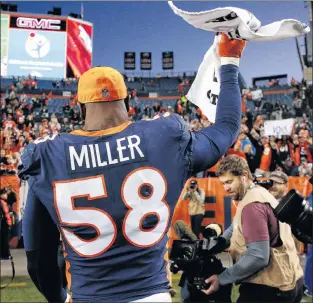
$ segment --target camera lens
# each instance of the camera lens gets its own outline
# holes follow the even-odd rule
[[[275,208],[274,212],[277,218],[282,222],[289,223],[287,224],[292,224],[296,222],[303,211],[304,211],[305,205],[302,203],[304,199],[300,194],[298,194],[296,190],[292,189],[288,193],[280,202],[278,206]]]
[[[190,246],[189,246],[185,245],[187,246],[182,246],[182,250],[181,255],[182,255],[182,259],[187,261],[192,259],[193,253],[193,248]]]

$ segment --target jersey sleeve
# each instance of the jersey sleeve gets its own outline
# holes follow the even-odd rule
[[[23,180],[27,180],[32,177],[35,177],[40,175],[40,168],[41,160],[40,153],[39,149],[37,145],[33,143],[29,143],[25,148],[22,153],[21,156],[21,162],[19,166],[18,176]]]
[[[197,173],[205,170],[215,165],[221,157],[223,157],[227,151],[236,140],[240,130],[241,116],[241,98],[240,89],[238,83],[238,67],[234,65],[229,64],[221,66],[221,84],[219,98],[217,105],[216,120],[214,124],[196,132],[191,132],[189,140],[187,142],[187,135],[183,134],[182,139],[188,144],[186,149],[190,163],[191,173]]]
[[[188,162],[190,162],[189,156],[190,152],[190,145],[192,142],[193,137],[193,133],[189,131],[189,126],[187,123],[180,115],[176,114],[168,114],[170,115],[165,114],[164,116],[161,116],[161,125],[164,125],[166,134],[173,137],[173,140],[177,140],[179,143],[179,151],[182,157]]]
[[[190,174],[194,174],[205,170],[213,166],[218,162],[220,158],[224,156],[227,151],[236,140],[240,130],[241,118],[241,98],[240,89],[238,83],[238,67],[230,64],[221,66],[221,85],[218,104],[217,102],[216,120],[214,124],[195,132],[189,130],[188,124],[184,121],[182,117],[176,114],[169,115],[169,119],[167,125],[169,134],[175,136],[180,142],[180,152],[188,164]]]

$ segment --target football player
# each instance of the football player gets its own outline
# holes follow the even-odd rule
[[[218,50],[221,57],[221,86],[215,124],[196,132],[189,132],[188,126],[180,116],[175,114],[159,117],[150,121],[145,120],[130,123],[124,101],[128,93],[122,75],[111,67],[97,67],[90,69],[81,76],[78,86],[78,103],[84,123],[83,129],[67,133],[40,138],[26,147],[21,157],[22,167],[18,176],[28,180],[29,188],[25,213],[23,219],[23,232],[29,273],[36,286],[49,302],[65,302],[67,295],[61,283],[57,260],[57,254],[60,232],[64,241],[65,257],[69,274],[68,279],[73,301],[96,302],[171,302],[166,271],[167,233],[176,202],[186,181],[189,177],[214,165],[235,141],[240,130],[241,110],[241,96],[238,84],[238,64],[246,42],[237,40],[230,40],[223,34]]]

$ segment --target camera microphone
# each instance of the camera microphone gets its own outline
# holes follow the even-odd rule
[[[198,240],[197,236],[193,233],[191,229],[185,222],[181,220],[177,220],[173,225],[174,230],[179,239],[183,239],[195,241]]]
[[[219,224],[215,223],[213,223],[208,225],[203,229],[202,233],[204,238],[208,239],[210,238],[219,237],[222,233],[222,228]]]

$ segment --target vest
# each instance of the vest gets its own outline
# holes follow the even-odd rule
[[[266,285],[267,286],[278,288],[282,291],[287,291],[295,288],[297,280],[303,276],[303,270],[300,264],[290,226],[287,224],[279,222],[279,235],[283,244],[280,247],[270,248],[270,257],[269,264],[263,269],[254,275],[241,282],[244,282]],[[236,263],[247,250],[245,240],[243,235],[241,217],[244,207],[251,203],[257,202],[270,204],[273,209],[278,205],[278,201],[265,189],[259,186],[255,186],[248,190],[244,198],[239,202],[233,224],[233,232],[231,242],[230,253]]]
[[[189,215],[200,215],[198,214],[204,215],[205,211],[205,207],[204,203],[201,203],[197,198],[195,194],[192,194],[189,202],[188,207]],[[199,196],[204,195],[203,191],[200,189],[198,190],[200,191]]]

